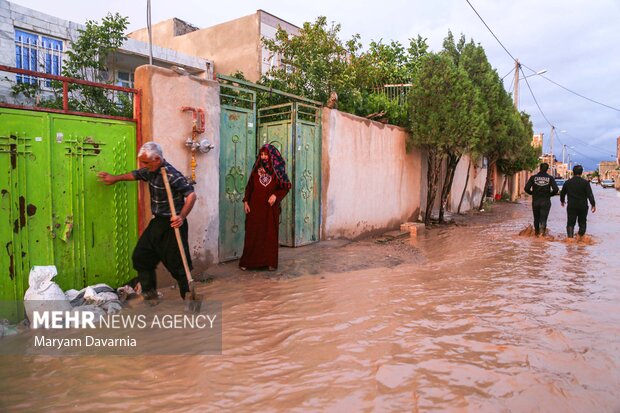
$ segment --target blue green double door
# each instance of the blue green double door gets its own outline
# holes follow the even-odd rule
[[[300,103],[289,103],[260,109],[256,111],[253,106],[244,108],[222,105],[220,131],[220,262],[241,257],[243,246],[245,217],[242,200],[244,195],[245,187],[259,148],[266,143],[270,143],[280,150],[287,164],[286,169],[293,186],[282,204],[282,212],[279,232],[280,244],[285,246],[296,247],[319,241],[320,215],[320,164],[321,149],[320,112],[318,108]]]
[[[134,123],[11,109],[0,109],[0,247],[0,300],[21,300],[27,287],[30,268],[35,265],[55,265],[59,273],[55,280],[64,290],[103,282],[116,286],[134,277],[130,259],[131,251],[137,239],[137,190],[135,184],[118,184],[110,188],[97,182],[97,171],[119,173],[135,168],[136,139]],[[20,309],[16,308],[14,312],[5,316],[12,319],[19,315]]]

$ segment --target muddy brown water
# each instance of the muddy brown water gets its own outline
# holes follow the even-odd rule
[[[210,299],[223,301],[223,354],[214,356],[68,357],[5,357],[0,360],[0,410],[71,412],[95,411],[277,411],[296,412],[309,411],[586,412],[619,412],[620,408],[620,191],[595,187],[598,213],[589,215],[589,232],[594,238],[594,245],[562,242],[565,212],[554,198],[549,227],[557,239],[553,242],[516,235],[531,220],[527,203],[497,208],[458,227],[435,229],[415,241],[415,249],[424,256],[421,262],[343,272],[284,277],[255,276],[220,278],[200,290]],[[338,255],[339,266],[347,265],[348,254]]]

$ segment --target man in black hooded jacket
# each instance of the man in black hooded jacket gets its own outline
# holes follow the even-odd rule
[[[557,194],[559,190],[554,178],[546,172],[550,166],[546,163],[542,163],[537,174],[531,176],[524,188],[525,192],[532,195],[532,206],[534,221],[535,234],[537,235],[546,233],[547,220],[551,206],[551,197]]]
[[[583,168],[581,165],[576,165],[573,169],[573,177],[564,183],[560,196],[561,204],[564,208],[566,197],[568,198],[567,215],[567,225],[566,229],[568,238],[574,238],[574,229],[576,221],[578,220],[579,226],[578,236],[585,236],[588,210],[588,201],[589,201],[592,213],[596,212],[595,201],[591,187],[590,182],[582,178]]]

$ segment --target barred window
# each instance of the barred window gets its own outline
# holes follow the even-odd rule
[[[17,29],[15,29],[15,40],[16,68],[57,75],[61,74],[62,63],[63,41],[61,40]],[[38,80],[34,76],[17,75],[16,79],[18,83],[28,83],[33,84]],[[51,84],[51,80],[45,80],[45,85],[49,87]]]
[[[116,85],[119,86],[129,88],[133,88],[134,86],[134,74],[133,72],[125,71],[117,71],[117,78]]]

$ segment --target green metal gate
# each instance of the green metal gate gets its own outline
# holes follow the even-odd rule
[[[321,144],[320,111],[317,106],[304,104],[299,102],[293,102],[259,109],[258,114],[258,146],[268,143],[273,145],[280,150],[287,164],[287,172],[293,184],[292,190],[282,203],[282,212],[279,233],[280,244],[285,246],[296,247],[319,241],[320,220]]]
[[[104,170],[116,174],[136,168],[136,124],[131,122],[12,109],[0,109],[0,246],[0,300],[21,300],[28,285],[29,269],[35,265],[56,265],[59,275],[54,279],[63,289],[78,288],[102,282],[115,286],[122,284],[134,276],[130,260],[131,251],[137,239],[137,186],[130,183],[107,187],[97,181],[97,172]],[[14,320],[21,310],[16,308],[15,313],[7,317]]]
[[[221,262],[239,258],[243,251],[245,231],[245,214],[242,202],[247,182],[256,154],[255,126],[256,118],[256,94],[252,91],[230,85],[221,84],[220,150],[219,215],[220,226],[219,237],[219,258]]]

